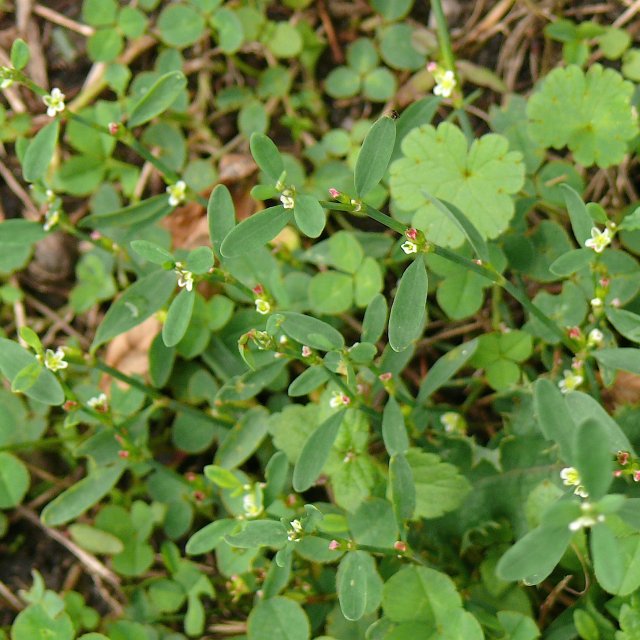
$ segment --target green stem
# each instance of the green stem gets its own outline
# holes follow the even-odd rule
[[[440,0],[431,0],[430,4],[435,18],[437,27],[438,39],[442,60],[447,68],[455,72],[455,58],[451,43],[448,26]]]

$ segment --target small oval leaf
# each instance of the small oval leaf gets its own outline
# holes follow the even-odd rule
[[[394,147],[396,135],[396,127],[395,122],[392,118],[385,116],[374,123],[364,140],[362,147],[358,155],[354,172],[355,189],[358,196],[362,197],[371,191],[382,179],[387,169]]]
[[[225,238],[220,247],[221,254],[225,257],[236,257],[245,255],[258,248],[263,246],[277,235],[286,225],[291,220],[292,212],[278,205],[252,215],[233,228]]]
[[[178,71],[172,71],[160,77],[138,101],[133,107],[128,122],[129,127],[135,127],[143,124],[165,111],[172,105],[180,94],[186,88],[186,78],[182,72]]]
[[[162,336],[165,346],[170,347],[177,345],[184,336],[189,325],[193,311],[196,296],[195,292],[184,289],[174,299],[169,308],[165,322],[162,329]]]

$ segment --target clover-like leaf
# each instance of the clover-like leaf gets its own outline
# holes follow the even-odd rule
[[[510,151],[507,138],[497,134],[488,134],[474,141],[470,147],[462,131],[451,123],[441,123],[437,129],[430,125],[423,125],[408,133],[402,143],[403,157],[391,164],[391,193],[398,207],[404,211],[414,212],[413,225],[426,233],[428,239],[438,244],[453,247],[459,247],[465,240],[464,234],[454,222],[428,199],[424,192],[453,204],[460,209],[484,239],[497,238],[506,228],[514,213],[514,204],[510,194],[516,193],[522,187],[524,179],[524,166],[520,152]]]
[[[605,69],[599,65],[593,65],[586,73],[576,65],[565,68],[554,69],[544,80],[540,89],[530,98],[527,108],[532,138],[544,146],[560,149],[566,146],[573,152],[575,160],[586,167],[595,164],[603,168],[619,163],[623,159],[628,143],[639,131],[632,115],[631,98],[634,86],[613,69]]]

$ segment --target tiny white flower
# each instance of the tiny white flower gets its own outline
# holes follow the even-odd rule
[[[293,193],[291,190],[288,189],[283,191],[280,197],[281,205],[286,209],[293,209],[295,204]]]
[[[585,247],[593,249],[597,253],[601,253],[611,242],[612,238],[609,228],[605,228],[601,233],[597,227],[593,227],[591,230],[591,238],[586,240],[584,244]]]
[[[354,212],[360,212],[362,209],[362,203],[360,200],[352,199],[351,198],[350,203],[354,208]]]
[[[166,191],[169,195],[168,201],[170,205],[175,207],[185,201],[186,195],[186,184],[183,180],[179,180],[174,184],[166,186]]]
[[[302,357],[307,357],[311,356],[312,352],[312,351],[309,346],[304,345],[303,347],[302,345],[301,353]]]
[[[581,479],[578,471],[573,467],[566,467],[561,470],[560,476],[565,486],[571,486],[575,487],[574,492],[577,495],[583,498],[588,498],[588,493],[581,483]]]
[[[244,494],[243,499],[243,510],[247,518],[254,518],[258,516],[262,513],[263,509],[263,505],[258,503],[257,497],[255,492],[252,492]]]
[[[599,329],[595,328],[589,332],[588,337],[588,346],[598,346],[603,342],[604,338],[604,334]]]
[[[460,414],[456,412],[445,412],[440,416],[440,421],[444,428],[445,432],[450,433],[460,433],[464,434],[466,431],[466,423],[464,417]]]
[[[181,262],[175,262],[174,272],[178,275],[178,287],[184,288],[188,291],[192,291],[194,283],[193,273],[187,270],[186,270]]]
[[[50,117],[54,117],[60,112],[64,111],[65,107],[65,94],[63,94],[59,88],[53,88],[50,94],[44,96],[43,101],[47,108],[47,115]]]
[[[5,78],[0,81],[0,90],[3,90],[8,88],[12,86],[14,82],[14,80],[10,78]]]
[[[97,411],[102,412],[106,412],[108,406],[108,402],[107,397],[105,393],[102,393],[97,396],[90,398],[87,402],[87,406]]]
[[[604,521],[604,516],[600,514],[601,515],[596,516],[590,515],[581,516],[569,524],[569,529],[574,532],[579,530],[583,528],[587,528],[595,525],[599,523]]]
[[[266,315],[271,311],[271,307],[270,303],[266,300],[261,298],[256,298],[255,303],[256,310],[259,314]]]
[[[558,385],[562,393],[565,394],[576,389],[582,384],[584,380],[583,376],[574,372],[570,370],[564,370],[563,374],[565,378],[559,382]]]
[[[302,533],[303,529],[302,525],[300,521],[296,519],[290,522],[291,528],[287,533],[288,541],[299,541],[301,532]]]
[[[45,367],[53,372],[55,372],[61,369],[64,369],[68,367],[68,363],[64,359],[65,354],[62,348],[58,347],[55,353],[51,349],[47,349],[44,356],[44,363]]]
[[[410,254],[417,253],[418,247],[416,243],[409,241],[405,241],[401,246],[402,250],[407,254]]]
[[[43,225],[43,230],[47,232],[51,230],[55,226],[59,223],[60,217],[60,210],[57,208],[53,209],[49,208],[45,215],[45,221]]]
[[[434,74],[434,78],[437,82],[432,92],[437,96],[441,96],[446,98],[450,97],[456,85],[456,81],[455,76],[452,70],[437,70]]]
[[[603,302],[601,298],[597,297],[596,297],[592,299],[591,298],[590,303],[593,308],[599,308],[603,306]]]
[[[331,408],[336,408],[342,406],[346,406],[350,404],[351,400],[347,395],[334,391],[330,400],[329,404]]]

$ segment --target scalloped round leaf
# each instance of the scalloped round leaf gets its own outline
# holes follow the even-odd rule
[[[462,131],[451,123],[441,123],[437,129],[430,125],[424,125],[410,131],[405,137],[401,145],[403,157],[391,164],[390,190],[395,203],[401,210],[414,213],[412,225],[424,231],[431,242],[455,248],[463,244],[465,237],[459,227],[430,200],[423,192],[449,202],[462,211],[484,240],[495,238],[504,232],[514,214],[514,204],[511,195],[518,192],[524,183],[524,166],[520,152],[510,151],[507,138],[497,134],[487,134],[474,141],[470,147]]]
[[[586,73],[576,65],[556,69],[546,76],[540,89],[529,100],[527,111],[530,123],[530,134],[535,141],[545,146],[560,149],[566,146],[573,152],[575,160],[585,166],[597,165],[604,168],[621,162],[627,150],[627,144],[639,131],[632,113],[631,98],[634,90],[633,85],[612,69],[605,69],[596,63]]]

